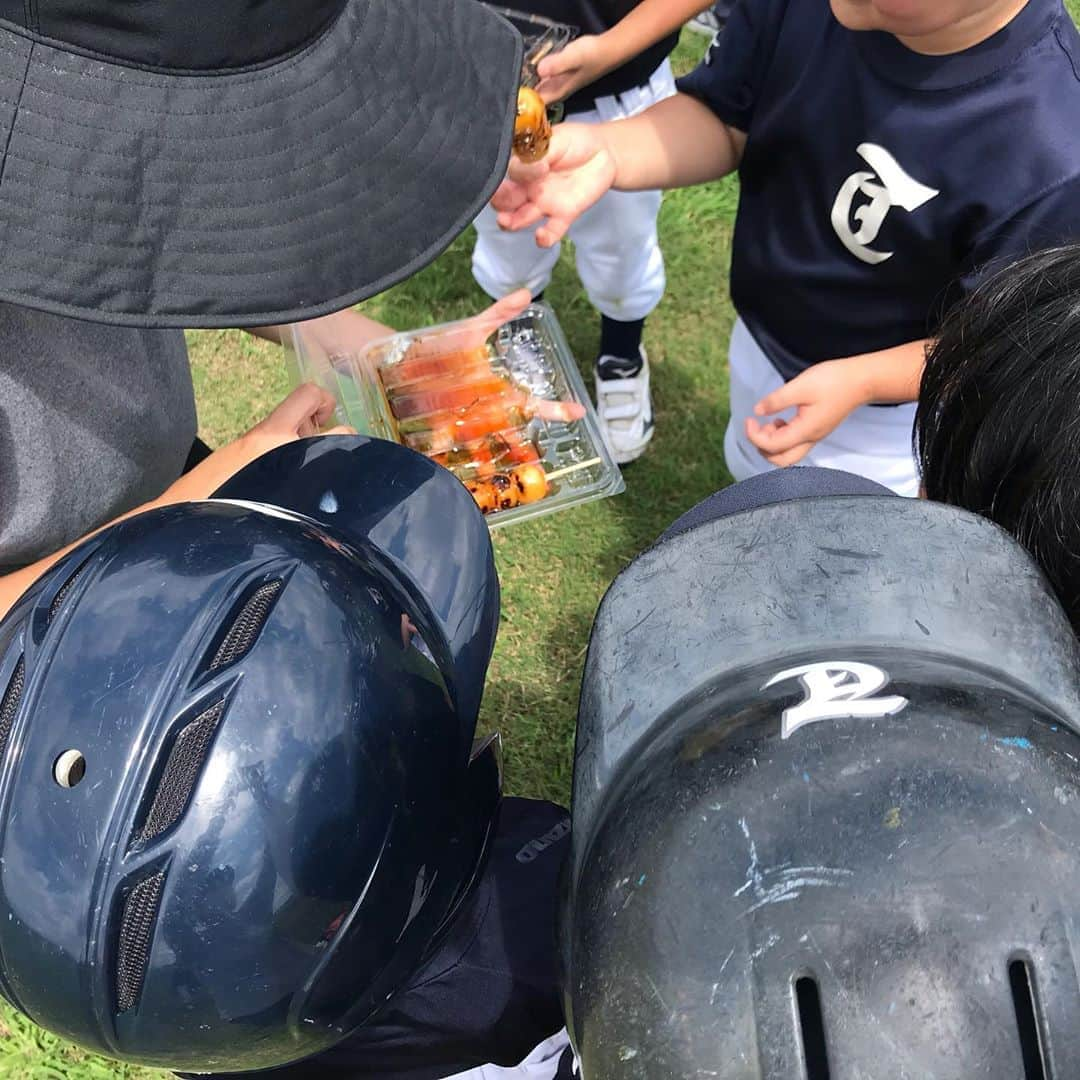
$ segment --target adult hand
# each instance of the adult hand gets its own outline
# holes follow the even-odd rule
[[[611,62],[603,35],[585,35],[570,42],[560,51],[544,57],[536,66],[540,81],[536,88],[543,101],[547,104],[564,100],[597,80],[614,66]]]
[[[803,459],[816,443],[829,434],[857,408],[874,399],[859,356],[814,364],[777,390],[761,399],[754,407],[754,416],[745,420],[746,436],[770,463],[779,467],[792,465]],[[765,417],[792,408],[797,410],[791,421],[777,418],[762,422],[755,417]]]
[[[616,177],[616,162],[597,125],[566,123],[555,126],[547,156],[536,164],[525,164],[513,158],[507,179],[500,186],[492,200],[500,227],[509,231],[525,229],[546,218],[546,223],[536,230],[537,245],[550,248],[565,235],[573,221],[611,189]]]

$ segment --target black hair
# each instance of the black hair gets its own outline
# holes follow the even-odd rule
[[[914,439],[926,497],[973,511],[998,523],[1026,547],[1044,571],[1076,630],[1080,631],[1080,243],[1035,253],[996,273],[950,310],[928,355],[917,408]]]

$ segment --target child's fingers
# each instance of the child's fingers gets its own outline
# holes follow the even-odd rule
[[[465,336],[469,347],[483,342],[495,329],[518,316],[533,301],[529,289],[521,288],[499,299],[475,317],[473,324]]]
[[[544,79],[537,85],[536,90],[545,105],[551,105],[568,97],[572,91],[574,84],[574,75],[572,73],[567,75],[559,75]]]
[[[578,67],[580,62],[577,57],[577,50],[573,41],[561,50],[543,57],[536,66],[536,70],[541,79],[548,79],[558,75],[561,75]]]
[[[534,203],[528,203],[512,211],[498,213],[496,218],[498,226],[505,231],[519,231],[534,225],[544,217],[543,211]]]
[[[583,418],[586,410],[583,406],[575,402],[565,401],[552,401],[545,399],[533,399],[534,414],[542,420],[558,422],[572,422]]]
[[[536,243],[542,248],[549,248],[561,241],[568,231],[572,220],[554,216],[550,216],[544,225],[536,230]]]
[[[493,208],[497,211],[509,212],[515,210],[527,201],[527,191],[525,186],[507,178],[502,181],[490,201]]]
[[[745,430],[748,438],[766,457],[787,452],[801,445],[814,442],[809,437],[809,423],[803,417],[797,416],[791,421],[773,420],[763,424],[752,417],[748,417],[745,422]]]
[[[795,379],[762,398],[754,407],[753,411],[756,416],[766,416],[803,403],[800,399],[802,396],[797,385],[799,379]]]
[[[538,162],[524,162],[516,156],[511,157],[508,169],[508,179],[502,182],[515,184],[527,189],[529,185],[542,179],[550,173],[553,162],[562,156],[553,145],[549,150],[548,155]]]
[[[501,325],[517,316],[531,303],[532,297],[528,289],[520,288],[496,301],[480,316],[486,321],[492,321],[497,325]]]
[[[358,434],[357,430],[353,427],[346,425],[338,425],[322,433],[325,435],[354,435]]]
[[[811,441],[803,443],[787,452],[773,455],[765,455],[766,459],[775,466],[783,468],[794,465],[801,461],[816,443]]]

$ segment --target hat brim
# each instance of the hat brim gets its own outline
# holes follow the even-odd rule
[[[47,41],[0,20],[0,136],[6,147],[0,203],[0,299],[49,312],[120,325],[164,327],[218,327],[280,323],[316,317],[374,295],[429,263],[471,222],[504,175],[511,144],[522,44],[511,25],[474,0],[349,0],[331,26],[304,49],[276,62],[231,73],[166,73],[105,62]]]

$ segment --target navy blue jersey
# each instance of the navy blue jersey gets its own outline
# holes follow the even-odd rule
[[[234,1075],[234,1080],[345,1080],[374,1076],[387,1080],[437,1080],[485,1063],[515,1065],[563,1026],[556,957],[555,922],[558,877],[567,850],[570,827],[568,812],[550,802],[504,798],[493,849],[477,889],[433,954],[407,988],[395,995],[384,1009],[356,1033],[332,1050],[297,1064],[278,1069]]]
[[[786,379],[817,361],[872,352],[933,335],[941,314],[989,268],[1033,250],[1080,238],[1080,36],[1059,0],[1031,0],[1008,27],[974,48],[945,57],[914,54],[889,33],[848,31],[835,20],[827,0],[742,0],[701,66],[680,82],[680,89],[703,100],[724,122],[747,133],[731,275],[732,300],[760,346]]]

